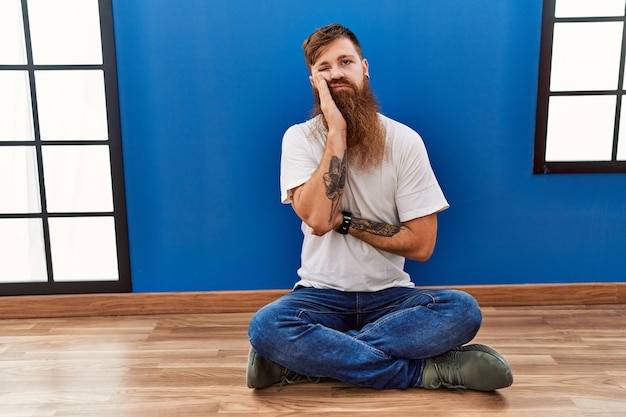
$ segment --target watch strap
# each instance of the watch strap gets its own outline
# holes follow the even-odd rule
[[[352,213],[351,213],[347,211],[342,211],[343,216],[343,220],[341,225],[336,229],[337,232],[344,235],[348,234],[348,231],[350,227],[352,219]]]

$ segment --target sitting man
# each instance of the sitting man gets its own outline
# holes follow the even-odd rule
[[[303,47],[313,89],[315,106],[312,119],[288,128],[283,139],[281,166],[281,195],[283,203],[289,203],[302,221],[303,241],[298,281],[292,292],[258,310],[249,325],[250,351],[247,372],[247,386],[257,389],[292,381],[302,375],[312,378],[330,378],[351,384],[382,389],[421,387],[428,389],[446,388],[491,391],[512,385],[512,373],[506,359],[491,347],[479,344],[466,345],[478,332],[482,318],[478,304],[471,296],[461,291],[417,289],[404,269],[405,258],[424,262],[430,258],[435,246],[438,212],[449,207],[433,172],[423,142],[415,131],[379,113],[377,101],[369,86],[369,65],[354,34],[342,25],[332,24],[317,30],[305,40]]]

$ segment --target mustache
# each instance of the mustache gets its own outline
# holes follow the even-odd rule
[[[352,82],[349,80],[345,78],[340,78],[342,79],[332,80],[328,83],[329,88],[340,85],[343,86],[347,86],[355,90],[357,90],[357,86]]]

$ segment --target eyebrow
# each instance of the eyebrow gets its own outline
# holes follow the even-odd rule
[[[340,61],[346,58],[350,58],[356,60],[358,60],[358,57],[356,55],[352,54],[343,54],[339,56],[338,56],[336,60],[339,61]],[[311,67],[315,67],[314,68],[321,66],[329,64],[328,63],[328,61],[321,61],[323,62],[316,63]]]

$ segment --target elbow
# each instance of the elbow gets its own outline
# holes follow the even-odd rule
[[[408,258],[420,262],[427,262],[431,257],[434,252],[434,245],[430,246],[428,246],[415,248],[411,253],[406,256]]]
[[[328,216],[318,209],[311,208],[306,205],[301,203],[299,189],[297,189],[292,193],[291,202],[292,207],[298,216],[311,230],[312,234],[319,236],[321,236],[333,230],[333,224],[331,220]]]
[[[308,218],[303,220],[310,228],[313,235],[321,236],[333,230],[332,224],[326,219],[318,218]]]
[[[414,259],[415,260],[419,262],[426,262],[431,258],[432,254],[432,252],[428,253],[421,253],[416,255]]]

